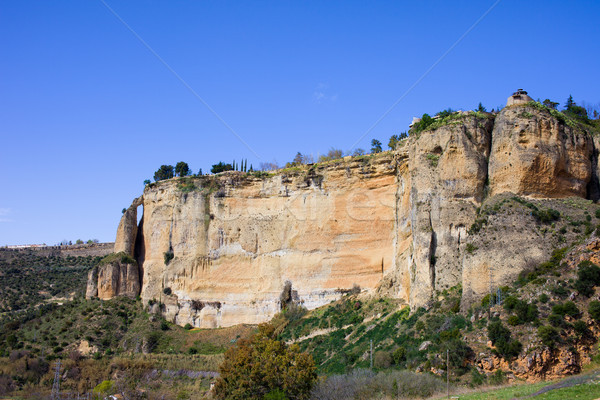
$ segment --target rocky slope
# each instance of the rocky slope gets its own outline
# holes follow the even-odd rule
[[[537,198],[598,197],[597,152],[593,136],[580,126],[540,106],[529,104],[506,107],[499,113],[457,113],[435,122],[429,130],[413,134],[394,151],[283,170],[268,176],[232,172],[212,176],[177,178],[149,185],[121,218],[114,251],[123,251],[137,259],[140,293],[145,302],[151,302],[177,324],[211,327],[267,321],[280,309],[280,301],[299,301],[311,309],[331,301],[354,286],[402,299],[414,308],[427,305],[437,292],[462,283],[464,307],[489,292],[489,288],[509,281],[530,264],[547,260],[551,248],[540,237],[527,235],[528,221],[513,221],[502,235],[489,235],[484,227],[493,214],[482,214],[482,205],[492,204],[506,193]],[[136,227],[138,205],[144,209],[140,225]],[[98,275],[90,277],[90,286],[100,286]],[[472,252],[475,247],[487,246],[486,251]]]

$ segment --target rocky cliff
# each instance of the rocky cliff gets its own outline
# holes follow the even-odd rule
[[[498,113],[457,113],[435,121],[428,130],[410,135],[395,151],[282,170],[274,174],[230,172],[212,176],[177,178],[148,185],[140,198],[123,214],[114,248],[136,258],[137,273],[112,266],[111,275],[138,281],[141,297],[176,323],[210,327],[267,321],[291,298],[309,308],[319,307],[357,286],[363,291],[384,293],[405,300],[413,308],[427,305],[437,292],[460,284],[463,288],[463,307],[514,277],[533,262],[544,261],[552,247],[527,230],[535,220],[513,221],[502,236],[485,230],[494,224],[493,205],[512,195],[546,198],[582,197],[595,199],[598,194],[597,151],[590,131],[543,107],[532,103],[507,107]],[[100,271],[90,275],[89,294],[101,284]],[[143,207],[143,217],[137,227],[137,207]],[[137,288],[132,282],[126,291],[131,294]]]

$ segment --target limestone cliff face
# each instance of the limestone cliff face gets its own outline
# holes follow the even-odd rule
[[[513,106],[503,109],[496,119],[494,127],[490,163],[490,190],[492,195],[505,192],[510,192],[535,197],[557,198],[575,196],[586,197],[588,184],[592,175],[591,163],[594,146],[591,136],[585,133],[580,133],[555,118],[548,112],[538,110],[530,106]]]
[[[488,293],[491,279],[495,285],[506,283],[529,264],[546,259],[551,249],[526,226],[536,221],[498,221],[516,227],[505,235],[497,235],[491,230],[474,234],[470,228],[481,219],[482,208],[512,194],[538,198],[599,197],[597,150],[590,135],[570,127],[547,112],[526,104],[507,107],[498,114],[464,113],[438,124],[439,128],[412,135],[391,152],[284,170],[266,177],[234,172],[202,177],[178,178],[151,184],[122,216],[114,249],[135,257],[138,264],[91,272],[89,291],[105,298],[123,292],[134,293],[138,281],[141,297],[178,324],[211,327],[268,321],[280,308],[280,295],[287,281],[292,284],[292,298],[312,309],[335,299],[356,284],[369,293],[376,291],[404,299],[413,308],[427,305],[439,291],[462,283],[464,306]],[[143,218],[136,228],[137,206],[143,205]],[[494,226],[494,216],[489,217],[490,226]]]
[[[114,253],[123,252],[133,257],[134,255],[134,251],[137,235],[138,228],[137,215],[137,209],[142,203],[142,197],[140,196],[133,201],[129,208],[125,210],[120,221],[117,231],[114,250]]]
[[[357,285],[366,290],[373,290],[395,261],[393,249],[396,179],[392,153],[371,158],[336,161],[324,167],[279,174],[265,179],[234,172],[214,177],[169,180],[147,189],[143,197],[144,214],[141,235],[144,244],[143,283],[141,294],[144,301],[155,300],[164,304],[166,315],[177,323],[205,327],[225,326],[240,323],[255,323],[267,320],[280,310],[279,297],[286,281],[291,282],[294,296],[307,307],[314,308],[338,298],[343,291]],[[172,254],[174,258],[165,265],[165,254]]]
[[[412,247],[407,255],[398,260],[408,268],[410,293],[408,299],[413,306],[421,306],[431,299],[434,293],[461,283],[462,277],[462,255],[466,241],[468,228],[476,218],[476,210],[484,197],[484,188],[487,176],[487,160],[490,150],[493,119],[491,115],[478,116],[471,114],[460,119],[454,123],[443,126],[433,131],[424,132],[407,143],[408,150],[407,165],[405,173],[409,175],[410,186],[406,188],[410,193],[407,199],[410,203],[403,207],[408,214],[400,217],[410,219]]]
[[[108,255],[97,267],[96,265],[88,274],[88,280],[86,292],[86,297],[97,297],[104,300],[110,299],[116,296],[125,296],[133,298],[139,295],[141,287],[140,282],[139,264],[124,252]]]

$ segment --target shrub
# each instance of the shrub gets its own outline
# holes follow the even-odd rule
[[[443,380],[428,374],[420,374],[408,371],[381,372],[376,375],[370,370],[355,369],[344,375],[333,375],[319,382],[315,387],[311,398],[321,400],[356,399],[389,398],[427,398],[444,391],[446,387]]]
[[[588,308],[588,312],[591,318],[598,322],[600,321],[600,301],[595,301],[595,300],[590,302]]]
[[[166,331],[170,329],[169,324],[164,320],[162,320],[160,325],[160,329],[163,331]]]
[[[169,265],[170,261],[174,258],[174,254],[173,251],[170,250],[164,253],[164,261],[165,265]]]
[[[560,315],[556,314],[552,314],[548,316],[548,322],[553,326],[557,327],[561,327],[565,325],[564,317]]]
[[[155,181],[158,181],[173,178],[174,174],[174,167],[171,165],[161,165],[161,167],[154,173],[154,177]]]
[[[189,323],[186,323],[184,327],[184,329],[189,330],[190,330],[194,327]]]
[[[580,316],[580,312],[575,303],[571,301],[568,301],[562,304],[557,304],[552,307],[552,313],[562,316],[569,316],[574,318],[578,318]]]
[[[132,264],[134,265],[138,262],[132,257],[124,252],[120,252],[118,253],[112,253],[108,255],[101,259],[99,263],[100,265],[109,264],[115,262],[119,262],[123,264]]]
[[[99,394],[103,394],[108,395],[113,393],[114,391],[114,387],[115,385],[113,381],[109,380],[105,380],[96,386],[93,390],[94,393]]]
[[[543,304],[547,303],[549,301],[549,297],[546,293],[542,293],[538,298],[539,302]]]
[[[573,326],[574,330],[578,335],[580,337],[588,336],[590,332],[585,322],[581,320],[580,320],[573,322]]]
[[[538,335],[545,346],[552,348],[556,345],[556,343],[560,341],[560,336],[558,330],[550,326],[545,326],[543,325],[538,328]]]
[[[503,326],[501,321],[488,323],[488,338],[496,348],[497,352],[505,358],[509,359],[518,355],[522,349],[522,344],[516,340],[510,340],[510,330]]]
[[[393,352],[392,357],[393,361],[395,365],[399,365],[406,360],[406,348],[402,346],[400,346]]]
[[[470,254],[471,254],[479,248],[477,247],[471,243],[467,243],[466,247],[466,251]]]
[[[532,210],[532,215],[540,222],[545,223],[549,223],[557,220],[560,219],[560,214],[561,213],[556,210],[552,209],[543,210],[536,209]]]
[[[168,296],[172,294],[172,291],[170,287],[167,287],[163,289],[163,293]]]
[[[578,278],[574,285],[576,290],[584,297],[589,297],[594,294],[594,287],[600,284],[600,267],[594,264],[589,261],[584,261],[578,264],[578,273],[577,271]]]
[[[411,133],[417,134],[423,131],[427,130],[428,127],[433,124],[434,121],[432,117],[427,114],[423,114],[420,121],[413,125],[412,130],[411,128]]]
[[[226,352],[224,361],[219,368],[220,375],[215,384],[215,394],[218,399],[261,399],[269,393],[277,389],[282,391],[287,397],[301,400],[308,399],[313,385],[317,377],[315,365],[311,356],[300,352],[297,345],[288,346],[284,343],[274,339],[274,327],[268,324],[261,324],[256,335],[249,340],[241,340]]]
[[[373,358],[374,366],[379,369],[386,369],[390,367],[392,363],[392,356],[389,351],[378,350],[380,351],[376,351]]]
[[[288,400],[288,398],[285,394],[285,392],[284,392],[279,389],[274,389],[263,397],[264,400]]]
[[[489,378],[489,383],[492,385],[499,385],[503,384],[506,380],[506,376],[503,370],[496,370]]]

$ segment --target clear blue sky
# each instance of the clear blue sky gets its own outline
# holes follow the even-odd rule
[[[387,2],[309,1],[105,1],[251,148],[254,154],[99,0],[45,1],[5,0],[0,3],[0,167],[3,173],[0,195],[0,245],[96,238],[112,242],[122,209],[142,192],[144,179],[150,179],[159,165],[187,161],[195,173],[217,162],[245,158],[256,167],[262,161],[289,162],[297,151],[319,155],[334,147],[348,150],[496,1],[391,1]],[[514,90],[523,87],[535,98],[550,98],[563,104],[570,93],[577,102],[600,103],[600,1],[541,1],[502,0],[357,145],[368,150],[372,137],[386,144],[390,135],[405,131],[413,116],[446,108],[472,109],[481,101],[488,109],[502,105]]]

